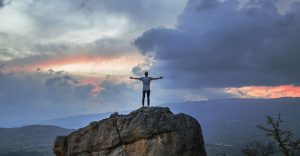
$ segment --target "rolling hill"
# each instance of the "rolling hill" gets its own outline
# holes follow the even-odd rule
[[[70,129],[66,129],[61,127],[46,125],[29,125],[31,126],[27,126],[15,128],[0,128],[0,155],[3,156],[21,155],[24,156],[28,155],[32,156],[39,155],[52,155],[52,149],[51,149],[54,139],[59,135],[65,135],[70,133],[74,130]]]

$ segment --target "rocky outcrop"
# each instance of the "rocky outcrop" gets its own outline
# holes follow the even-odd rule
[[[60,136],[55,139],[53,150],[57,156],[206,156],[203,137],[202,135],[201,128],[197,120],[188,115],[182,113],[178,114],[173,114],[168,108],[158,107],[144,107],[132,112],[127,115],[120,115],[117,113],[112,114],[109,118],[96,122],[92,122],[86,127],[79,129],[67,136]]]

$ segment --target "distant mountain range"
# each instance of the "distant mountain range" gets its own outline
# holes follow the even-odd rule
[[[66,135],[75,130],[71,129],[67,129],[55,126],[43,125],[29,125],[31,126],[27,126],[15,128],[0,128],[0,155],[2,156],[17,155],[24,156],[28,155],[32,156],[39,155],[52,155],[52,145],[56,136],[61,135]]]
[[[38,124],[45,125],[53,125],[70,129],[77,129],[83,127],[87,125],[91,122],[93,121],[97,121],[106,118],[107,118],[114,112],[106,112],[108,113],[92,114],[82,115],[65,117],[63,118],[59,118],[48,120],[40,123]],[[130,112],[128,111],[122,111],[117,113],[121,114],[126,114]]]
[[[296,137],[300,137],[300,125],[299,121],[300,117],[300,98],[259,99],[232,99],[224,99],[204,101],[199,101],[163,104],[162,106],[168,107],[175,113],[186,113],[196,118],[201,124],[207,149],[209,155],[214,155],[222,153],[226,153],[230,155],[237,154],[242,146],[251,141],[256,140],[268,141],[268,140],[262,131],[257,129],[255,125],[266,125],[265,115],[277,116],[280,112],[284,120],[283,127],[294,132]],[[33,151],[37,149],[37,151],[51,152],[51,148],[54,138],[58,135],[64,135],[73,131],[72,129],[76,129],[88,125],[90,122],[100,120],[109,117],[110,113],[103,113],[101,114],[93,114],[68,117],[49,120],[42,123],[47,125],[28,126],[17,128],[0,128],[0,153],[11,148]],[[126,114],[129,112],[119,112],[119,114]],[[48,125],[55,125],[53,126],[46,126]]]
[[[110,114],[113,114],[110,112],[106,112],[108,113],[94,114],[83,115],[75,116],[71,116],[62,118],[58,118],[49,120],[39,123],[39,124],[44,125],[53,125],[66,128],[73,129],[77,129],[85,126],[89,124],[90,122],[95,121],[96,121],[109,117]]]

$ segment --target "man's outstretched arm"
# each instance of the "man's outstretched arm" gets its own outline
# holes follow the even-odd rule
[[[152,78],[152,80],[164,79],[163,78],[163,76],[156,78]]]
[[[131,76],[129,78],[131,79],[140,80],[140,78],[136,78]]]

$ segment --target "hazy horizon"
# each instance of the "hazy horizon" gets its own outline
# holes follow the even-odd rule
[[[299,104],[300,98],[296,97],[283,97],[279,98],[269,98],[265,99],[259,98],[254,99],[252,98],[228,98],[208,100],[192,101],[180,101],[171,103],[155,104],[151,107],[169,107],[173,113],[185,113],[201,121],[211,120],[213,118],[219,118],[215,116],[221,115],[207,112],[203,114],[209,114],[202,118],[202,114],[208,107],[212,107],[208,110],[217,110],[222,107],[226,107],[221,114],[225,115],[229,110],[238,105],[241,105],[235,109],[239,110],[241,114],[245,114],[249,105],[253,105],[254,112],[256,113],[261,111],[260,109],[265,108],[267,104],[270,111],[265,112],[262,117],[258,120],[256,115],[252,122],[256,122],[258,123],[262,120],[264,116],[269,115],[275,115],[280,113],[284,116],[288,115],[290,116],[294,115],[286,112],[290,109],[291,112],[297,111],[294,107],[290,107]],[[121,109],[117,111],[100,113],[70,115],[59,117],[57,117],[41,120],[37,122],[19,123],[4,122],[0,123],[0,128],[18,128],[26,126],[35,125],[50,125],[62,127],[62,128],[75,129],[83,127],[94,121],[98,121],[108,117],[115,112],[126,115],[132,111],[141,108],[139,107],[131,109]],[[278,110],[278,105],[282,105],[282,107],[285,110],[282,112]],[[201,122],[204,127],[209,125],[206,121],[204,124]],[[238,118],[245,118],[241,115],[235,117],[239,120]],[[288,120],[295,120],[293,117]],[[201,118],[198,118],[200,114]],[[197,109],[198,113],[195,112]],[[275,111],[273,110],[275,106]],[[297,127],[297,125],[294,126]]]

